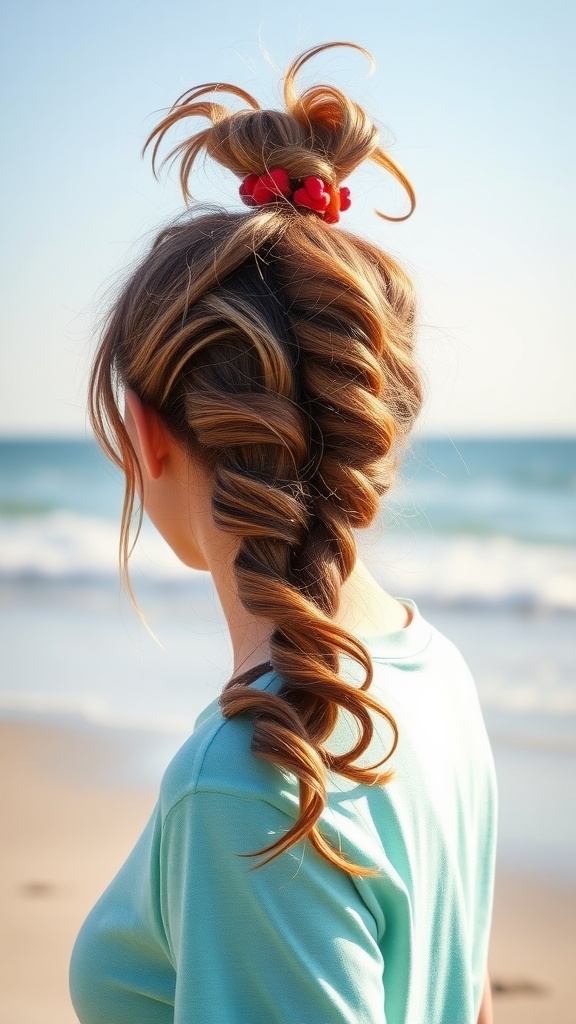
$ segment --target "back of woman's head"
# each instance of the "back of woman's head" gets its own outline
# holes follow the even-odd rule
[[[223,715],[253,714],[253,753],[295,774],[300,784],[300,815],[294,826],[265,852],[275,856],[306,836],[323,856],[343,868],[363,873],[329,845],[317,826],[325,801],[325,772],[331,769],[361,783],[386,783],[391,773],[356,763],[371,743],[375,713],[389,719],[392,749],[397,735],[393,718],[370,696],[371,660],[363,643],[334,623],[342,584],[352,572],[356,556],[354,530],[371,524],[392,481],[403,442],[419,410],[422,395],[413,356],[414,300],[411,283],[396,262],[377,247],[333,226],[320,210],[298,205],[294,197],[310,176],[321,180],[337,218],[342,179],[368,157],[394,174],[407,190],[413,208],[414,195],[403,173],[378,147],[378,132],[362,109],[333,87],[317,86],[297,95],[293,78],[305,60],[324,48],[318,47],[295,60],[285,79],[286,112],[264,111],[244,91],[216,83],[185,94],[153,132],[154,154],[166,131],[182,118],[201,114],[212,123],[176,147],[185,195],[194,161],[203,150],[244,180],[280,168],[288,177],[289,191],[269,194],[245,213],[211,212],[192,216],[161,232],[148,255],[127,282],[108,319],[91,377],[90,410],[95,433],[105,450],[125,470],[126,490],[121,546],[124,571],[129,548],[128,532],[140,471],[117,405],[118,386],[130,388],[160,415],[177,440],[206,468],[213,482],[212,510],[216,526],[238,539],[234,568],[240,600],[252,614],[273,621],[269,660],[283,681],[280,696],[250,688],[254,672],[232,678],[221,696]],[[342,707],[358,721],[358,738],[351,751],[335,756],[326,745]],[[362,687],[345,682],[338,670],[343,653],[361,664],[366,674]],[[228,90],[250,107],[235,114],[204,96]]]

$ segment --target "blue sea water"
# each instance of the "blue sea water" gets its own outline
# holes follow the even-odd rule
[[[501,784],[501,854],[511,862],[576,874],[576,588],[576,439],[426,439],[413,440],[393,492],[385,499],[379,520],[358,542],[363,559],[390,592],[416,600],[426,617],[458,644],[472,667],[493,745]],[[231,672],[231,653],[220,606],[208,576],[185,569],[147,523],[133,557],[133,579],[142,609],[161,644],[149,637],[118,585],[117,543],[123,489],[121,478],[92,442],[46,440],[0,440],[0,715],[55,715],[94,723],[150,729],[172,735],[176,746],[202,708],[216,696]],[[534,800],[546,804],[545,829],[534,818]]]
[[[368,538],[377,551],[375,560],[384,562],[402,580],[405,576],[415,594],[439,602],[517,603],[534,607],[576,610],[576,440],[513,440],[507,439],[469,440],[415,440],[406,456],[396,487],[383,504],[383,513]],[[121,476],[90,441],[0,441],[0,580],[113,580],[117,570],[117,531],[122,499]],[[155,581],[183,580],[189,576],[149,529],[140,562],[141,570]]]
[[[388,591],[417,600],[436,624],[454,616],[474,659],[484,704],[503,713],[576,716],[574,638],[576,619],[576,440],[440,439],[416,439],[407,453],[394,490],[386,497],[378,522],[358,541],[363,558]],[[119,612],[117,544],[123,489],[121,476],[92,442],[86,441],[0,440],[0,590],[4,623],[13,618],[11,636],[4,639],[5,656],[25,621],[45,650],[53,648],[59,622],[78,620],[65,645],[72,649],[82,634],[98,628],[109,639],[117,635],[118,663],[149,640],[126,603]],[[194,636],[194,652],[202,685],[220,687],[230,668],[230,654],[218,601],[206,576],[183,567],[148,523],[133,556],[133,580],[151,624],[161,623],[161,641],[181,623],[181,639],[168,642],[188,657],[190,631]],[[18,649],[0,687],[0,702],[9,689],[13,699],[64,699],[64,691],[45,664],[42,687]],[[96,651],[73,690],[94,708],[101,701],[125,715],[136,704],[125,688],[124,704],[110,667],[93,680],[90,674],[100,655]],[[148,703],[139,695],[141,715],[159,713],[159,697],[152,686]],[[479,619],[492,625],[489,647],[475,640]],[[187,706],[172,695],[170,706],[175,714],[184,714]],[[153,664],[157,649],[152,645],[145,659]],[[180,655],[173,663],[176,680],[180,676]]]

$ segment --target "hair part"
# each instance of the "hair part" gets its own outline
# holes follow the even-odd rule
[[[94,432],[105,452],[124,470],[126,484],[120,543],[122,574],[129,587],[127,570],[134,503],[143,481],[119,408],[119,389],[129,387],[160,415],[177,440],[209,470],[213,483],[212,512],[216,526],[239,539],[234,571],[240,601],[253,614],[273,621],[269,662],[283,681],[278,696],[250,688],[261,669],[232,677],[219,698],[226,718],[249,713],[253,721],[252,752],[298,778],[300,814],[286,834],[256,854],[264,864],[306,837],[329,862],[354,874],[371,874],[371,869],[353,864],[323,836],[318,824],[326,802],[326,772],[336,772],[361,784],[387,784],[392,774],[385,766],[399,737],[392,714],[371,696],[372,666],[369,653],[360,640],[334,623],[342,586],[357,560],[354,530],[371,525],[393,480],[404,441],[420,409],[422,394],[413,352],[415,300],[411,281],[393,258],[380,249],[282,201],[244,213],[218,211],[193,215],[163,230],[111,310],[93,366],[89,408]],[[372,158],[389,169],[390,157],[377,157],[377,133],[362,110],[332,87],[318,86],[298,96],[293,86],[296,72],[321,46],[295,60],[285,79],[287,113],[260,111],[250,96],[230,86],[204,86],[185,95],[151,135],[157,145],[180,116],[203,114],[213,124],[177,147],[185,195],[193,162],[203,149],[240,176],[291,159],[295,177],[328,170],[335,184],[363,159]],[[335,756],[327,743],[343,709],[356,720],[358,736],[351,750]],[[387,722],[393,740],[388,755],[370,767],[357,763],[369,750],[378,716]],[[225,89],[245,99],[251,110],[232,114],[220,106],[197,101],[206,92]],[[359,663],[365,675],[361,686],[348,683],[340,675],[341,655]]]

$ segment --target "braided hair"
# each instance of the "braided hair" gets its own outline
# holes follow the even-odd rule
[[[125,286],[109,315],[92,369],[89,414],[103,450],[125,471],[126,490],[121,533],[121,561],[126,579],[130,526],[140,470],[118,408],[118,387],[128,387],[159,413],[180,444],[203,463],[213,483],[212,512],[216,526],[238,539],[234,570],[239,599],[253,615],[271,621],[270,663],[231,678],[219,699],[224,717],[249,714],[253,723],[252,753],[295,775],[299,785],[299,815],[290,829],[260,853],[264,864],[306,837],[327,861],[351,873],[370,873],[348,861],[322,834],[317,824],[326,802],[326,772],[335,772],[359,783],[386,784],[392,776],[385,764],[398,738],[393,716],[371,696],[372,664],[363,642],[334,623],[342,586],[357,560],[354,530],[371,525],[394,478],[402,445],[420,409],[422,394],[413,352],[415,301],[411,282],[395,260],[375,245],[325,223],[314,211],[299,209],[283,196],[246,212],[214,211],[194,213],[163,230]],[[166,132],[180,119],[202,114],[212,124],[175,147],[186,197],[194,159],[204,151],[241,177],[281,165],[295,181],[316,174],[335,187],[365,159],[373,159],[405,185],[413,207],[414,194],[403,173],[378,146],[378,132],[363,110],[337,89],[320,85],[297,94],[293,79],[304,62],[324,48],[318,47],[297,58],[285,77],[286,111],[261,110],[251,96],[236,87],[212,84],[185,93],[151,134],[155,155]],[[370,746],[376,715],[390,723],[391,747],[384,761],[368,766],[358,763]],[[349,751],[333,755],[326,744],[343,709],[357,722],[357,740]],[[269,666],[283,681],[278,695],[252,688],[250,683]],[[233,113],[203,96],[226,90],[241,98],[249,108]],[[339,673],[343,654],[358,663],[365,677],[360,684],[349,683]]]

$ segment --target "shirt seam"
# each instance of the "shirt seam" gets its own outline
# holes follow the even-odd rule
[[[416,650],[410,650],[406,652],[396,654],[392,653],[386,654],[373,654],[369,652],[372,660],[385,662],[387,661],[394,662],[406,660],[417,657],[425,652],[432,642],[436,631],[431,625],[429,635],[424,646]]]
[[[162,818],[162,825],[164,825],[172,809],[188,796],[198,792],[220,792],[224,795],[233,795],[226,790],[213,789],[203,790],[199,789],[201,773],[208,753],[217,736],[221,730],[230,720],[223,717],[216,727],[214,727],[210,736],[203,748],[200,749],[194,759],[192,778],[186,790],[178,800],[167,809]],[[279,678],[277,673],[273,672],[269,680],[264,686],[260,687],[261,691],[267,690],[275,678]]]
[[[210,795],[233,797],[247,802],[254,803],[258,802],[274,808],[289,817],[286,811],[279,807],[267,797],[259,794],[242,793],[237,791],[219,786],[206,784],[201,788],[196,786],[180,796],[176,802],[172,804],[166,813],[163,822],[163,826],[167,823],[169,816],[186,800],[190,797],[203,794]]]

